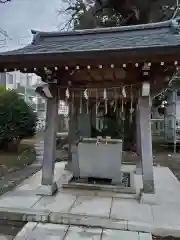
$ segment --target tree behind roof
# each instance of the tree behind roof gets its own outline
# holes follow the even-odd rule
[[[179,15],[179,6],[177,6],[177,0],[62,0],[62,9],[58,12],[63,15],[68,16],[68,21],[64,24],[63,29],[69,29],[67,28],[78,29],[89,29],[101,27],[112,27],[125,25],[144,24],[151,22],[155,22],[164,21],[170,19]]]

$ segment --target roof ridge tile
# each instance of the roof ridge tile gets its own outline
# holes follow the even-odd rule
[[[142,24],[138,25],[123,26],[117,27],[99,28],[92,29],[78,30],[66,31],[68,32],[62,31],[44,32],[35,30],[31,30],[31,31],[34,36],[33,41],[37,42],[40,39],[38,38],[57,37],[63,37],[81,35],[99,34],[108,33],[120,32],[131,31],[144,30],[162,28],[170,28],[172,25],[172,20],[169,20],[167,21],[155,23]],[[179,18],[178,20],[178,25],[179,23]],[[176,22],[176,19],[174,19],[175,20]]]

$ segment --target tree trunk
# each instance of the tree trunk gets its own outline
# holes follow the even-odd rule
[[[7,151],[12,152],[19,152],[20,140],[18,139],[19,140],[15,139],[13,141],[9,142],[8,143],[7,147]]]

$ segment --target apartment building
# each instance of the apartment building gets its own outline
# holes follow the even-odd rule
[[[38,116],[38,118],[45,118],[46,100],[41,97],[35,93],[35,87],[41,82],[41,78],[40,78],[34,74],[24,74],[19,71],[14,71],[16,72],[12,72],[0,73],[0,84],[5,86],[7,90],[8,89],[16,89],[17,91],[32,108],[37,112]]]
[[[34,74],[24,74],[19,71],[14,71],[16,72],[12,72],[0,73],[0,85],[4,85],[7,89],[15,89],[17,90],[19,94],[34,110],[37,114],[38,118],[37,128],[44,128],[45,126],[46,110],[46,100],[35,93],[35,87],[42,83],[41,78]],[[60,101],[59,106],[59,112],[58,110],[59,115],[65,116],[65,124],[67,125],[68,118],[67,120],[68,112],[68,106],[63,102],[65,101]]]

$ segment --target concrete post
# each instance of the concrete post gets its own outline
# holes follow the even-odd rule
[[[154,193],[154,184],[153,167],[153,163],[152,144],[151,125],[151,113],[150,98],[149,96],[147,97],[140,97],[138,101],[139,114],[139,118],[140,128],[139,126],[140,133],[141,151],[142,163],[142,167],[143,175],[142,173],[143,183],[143,192],[146,193]]]
[[[44,139],[44,153],[43,157],[42,174],[42,180],[40,190],[38,194],[43,195],[51,195],[57,190],[57,186],[55,182],[54,181],[54,170],[56,154],[56,139],[57,127],[58,107],[58,100],[59,102],[58,96],[57,96],[52,99],[47,99],[46,126],[45,134]]]
[[[87,114],[84,112],[80,114],[77,110],[76,112],[77,113],[73,115],[72,120],[73,121],[72,126],[72,132],[73,130],[72,137],[71,150],[71,171],[73,172],[73,176],[75,177],[79,177],[80,175],[79,163],[78,154],[78,149],[76,143],[75,145],[75,141],[81,137],[84,137],[89,138],[91,135],[91,129],[90,118],[90,114],[91,113]],[[74,132],[74,136],[73,134]]]
[[[82,114],[78,114],[78,128],[80,136],[84,137],[85,138],[90,138],[91,136],[91,126],[90,111],[88,114],[84,112]]]
[[[136,174],[142,174],[142,164],[141,149],[140,129],[139,113],[139,110],[137,106],[136,109],[136,152],[138,159],[138,163],[136,165]]]
[[[72,100],[72,98],[69,105],[69,121],[68,138],[68,161],[65,167],[66,170],[72,171],[72,147],[75,141],[76,141],[76,137],[77,121],[77,114],[75,106],[75,104]]]
[[[140,134],[140,124],[139,119],[140,121],[139,114],[139,110],[137,106],[136,113],[136,151],[138,156],[141,156],[141,149]]]

